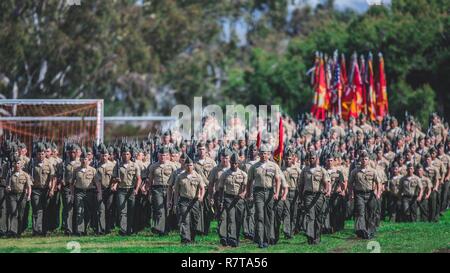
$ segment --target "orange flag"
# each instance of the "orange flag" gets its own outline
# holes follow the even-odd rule
[[[379,79],[377,91],[377,116],[379,120],[382,120],[388,113],[388,102],[387,93],[386,78],[384,68],[384,59],[382,53],[379,53]]]

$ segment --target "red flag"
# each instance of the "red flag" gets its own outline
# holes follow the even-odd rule
[[[258,150],[259,150],[261,143],[261,131],[258,130],[256,145]]]
[[[371,53],[369,53],[368,64],[368,114],[369,118],[372,122],[376,120],[376,100],[374,84],[373,67],[373,58]]]
[[[280,116],[279,125],[279,131],[278,142],[279,140],[278,147],[274,153],[274,160],[280,165],[281,165],[284,148],[284,138],[283,121],[281,117]]]
[[[359,76],[359,70],[356,58],[354,58],[352,65],[352,74],[353,76],[352,83],[348,83],[344,90],[346,90],[345,91],[342,98],[342,117],[346,120],[347,120],[351,117],[357,117],[357,89],[355,85],[355,83],[361,82],[361,80]],[[359,93],[361,90],[361,86],[359,86]],[[359,78],[355,79],[356,75]],[[361,99],[361,94],[360,97]]]
[[[315,110],[312,114],[314,115],[316,119],[323,121],[325,118],[326,96],[326,91],[327,89],[325,77],[324,61],[321,57],[319,61],[318,72],[318,80],[315,84],[315,103],[314,110]]]
[[[387,93],[386,78],[384,68],[384,59],[382,53],[379,53],[379,79],[377,91],[377,111],[378,119],[381,120],[388,114],[388,102]]]

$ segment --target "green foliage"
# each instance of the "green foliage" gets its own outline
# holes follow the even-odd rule
[[[430,111],[438,111],[450,120],[450,111],[445,107],[450,98],[448,90],[450,83],[449,51],[450,21],[448,14],[450,2],[443,0],[393,0],[391,6],[374,6],[361,15],[350,10],[338,11],[334,8],[334,1],[325,1],[316,7],[304,6],[298,7],[289,16],[286,8],[288,1],[257,0],[245,1],[168,0],[164,1],[143,1],[143,5],[138,5],[133,1],[82,1],[82,5],[69,7],[62,1],[0,1],[0,39],[2,43],[0,50],[0,93],[9,98],[105,98],[107,107],[106,114],[141,114],[152,112],[168,114],[174,103],[191,105],[194,96],[203,96],[204,104],[214,103],[225,105],[231,103],[252,104],[266,104],[279,103],[290,115],[309,110],[313,92],[306,71],[314,64],[314,51],[319,50],[331,55],[336,48],[348,57],[355,51],[359,54],[383,52],[385,58],[389,96],[392,100],[390,109],[393,114],[402,114],[405,110],[425,121]],[[245,36],[247,43],[242,46],[236,30],[239,26],[247,29]],[[223,21],[231,28],[230,41],[222,39]],[[39,76],[46,64],[47,68],[41,82]],[[16,84],[18,88],[18,95],[11,92]]]

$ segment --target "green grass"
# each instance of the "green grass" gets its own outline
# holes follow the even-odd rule
[[[0,252],[49,252],[68,253],[72,251],[66,247],[68,242],[75,241],[80,244],[81,252],[88,253],[106,252],[123,253],[186,253],[190,252],[201,253],[241,253],[245,252],[260,253],[288,253],[357,252],[368,253],[372,251],[367,247],[368,241],[356,239],[353,232],[353,221],[347,221],[344,230],[335,234],[322,236],[322,242],[318,245],[311,246],[306,244],[306,238],[302,235],[297,235],[291,240],[281,239],[279,243],[266,249],[258,249],[255,244],[247,240],[242,240],[240,247],[236,248],[223,247],[219,245],[218,237],[215,232],[216,222],[212,226],[212,231],[209,236],[198,237],[195,244],[185,246],[181,245],[179,235],[175,232],[163,237],[152,235],[148,228],[136,235],[125,237],[118,236],[117,231],[105,236],[69,237],[57,232],[48,237],[32,237],[29,230],[20,239],[0,239]],[[447,211],[438,223],[393,223],[383,222],[379,228],[376,237],[372,240],[380,243],[380,252],[450,252],[450,211]]]

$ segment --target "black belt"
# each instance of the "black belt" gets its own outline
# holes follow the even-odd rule
[[[189,201],[187,202],[195,201],[198,199],[196,198],[191,199],[186,197],[180,196],[179,199],[181,201]]]
[[[402,197],[411,198],[416,198],[419,196],[415,195],[408,195],[404,194],[403,196],[402,194]]]
[[[235,195],[226,193],[224,193],[224,197],[233,198],[239,197],[239,194]]]
[[[168,185],[152,185],[151,188],[160,188],[167,189],[168,187]]]
[[[75,188],[75,191],[87,193],[89,192],[93,192],[97,190],[95,189],[85,189]]]
[[[254,190],[257,191],[272,191],[273,189],[272,187],[268,188],[264,187],[254,187]]]
[[[49,188],[48,187],[44,188],[41,188],[35,187],[31,189],[34,190],[48,190]]]
[[[371,193],[375,192],[373,190],[365,191],[356,191],[355,189],[355,193],[360,194],[364,194]]]
[[[125,191],[134,190],[134,187],[130,187],[132,188],[118,188],[119,191]]]
[[[306,191],[303,193],[306,195],[315,195],[322,194],[324,193],[320,191],[316,192]]]

